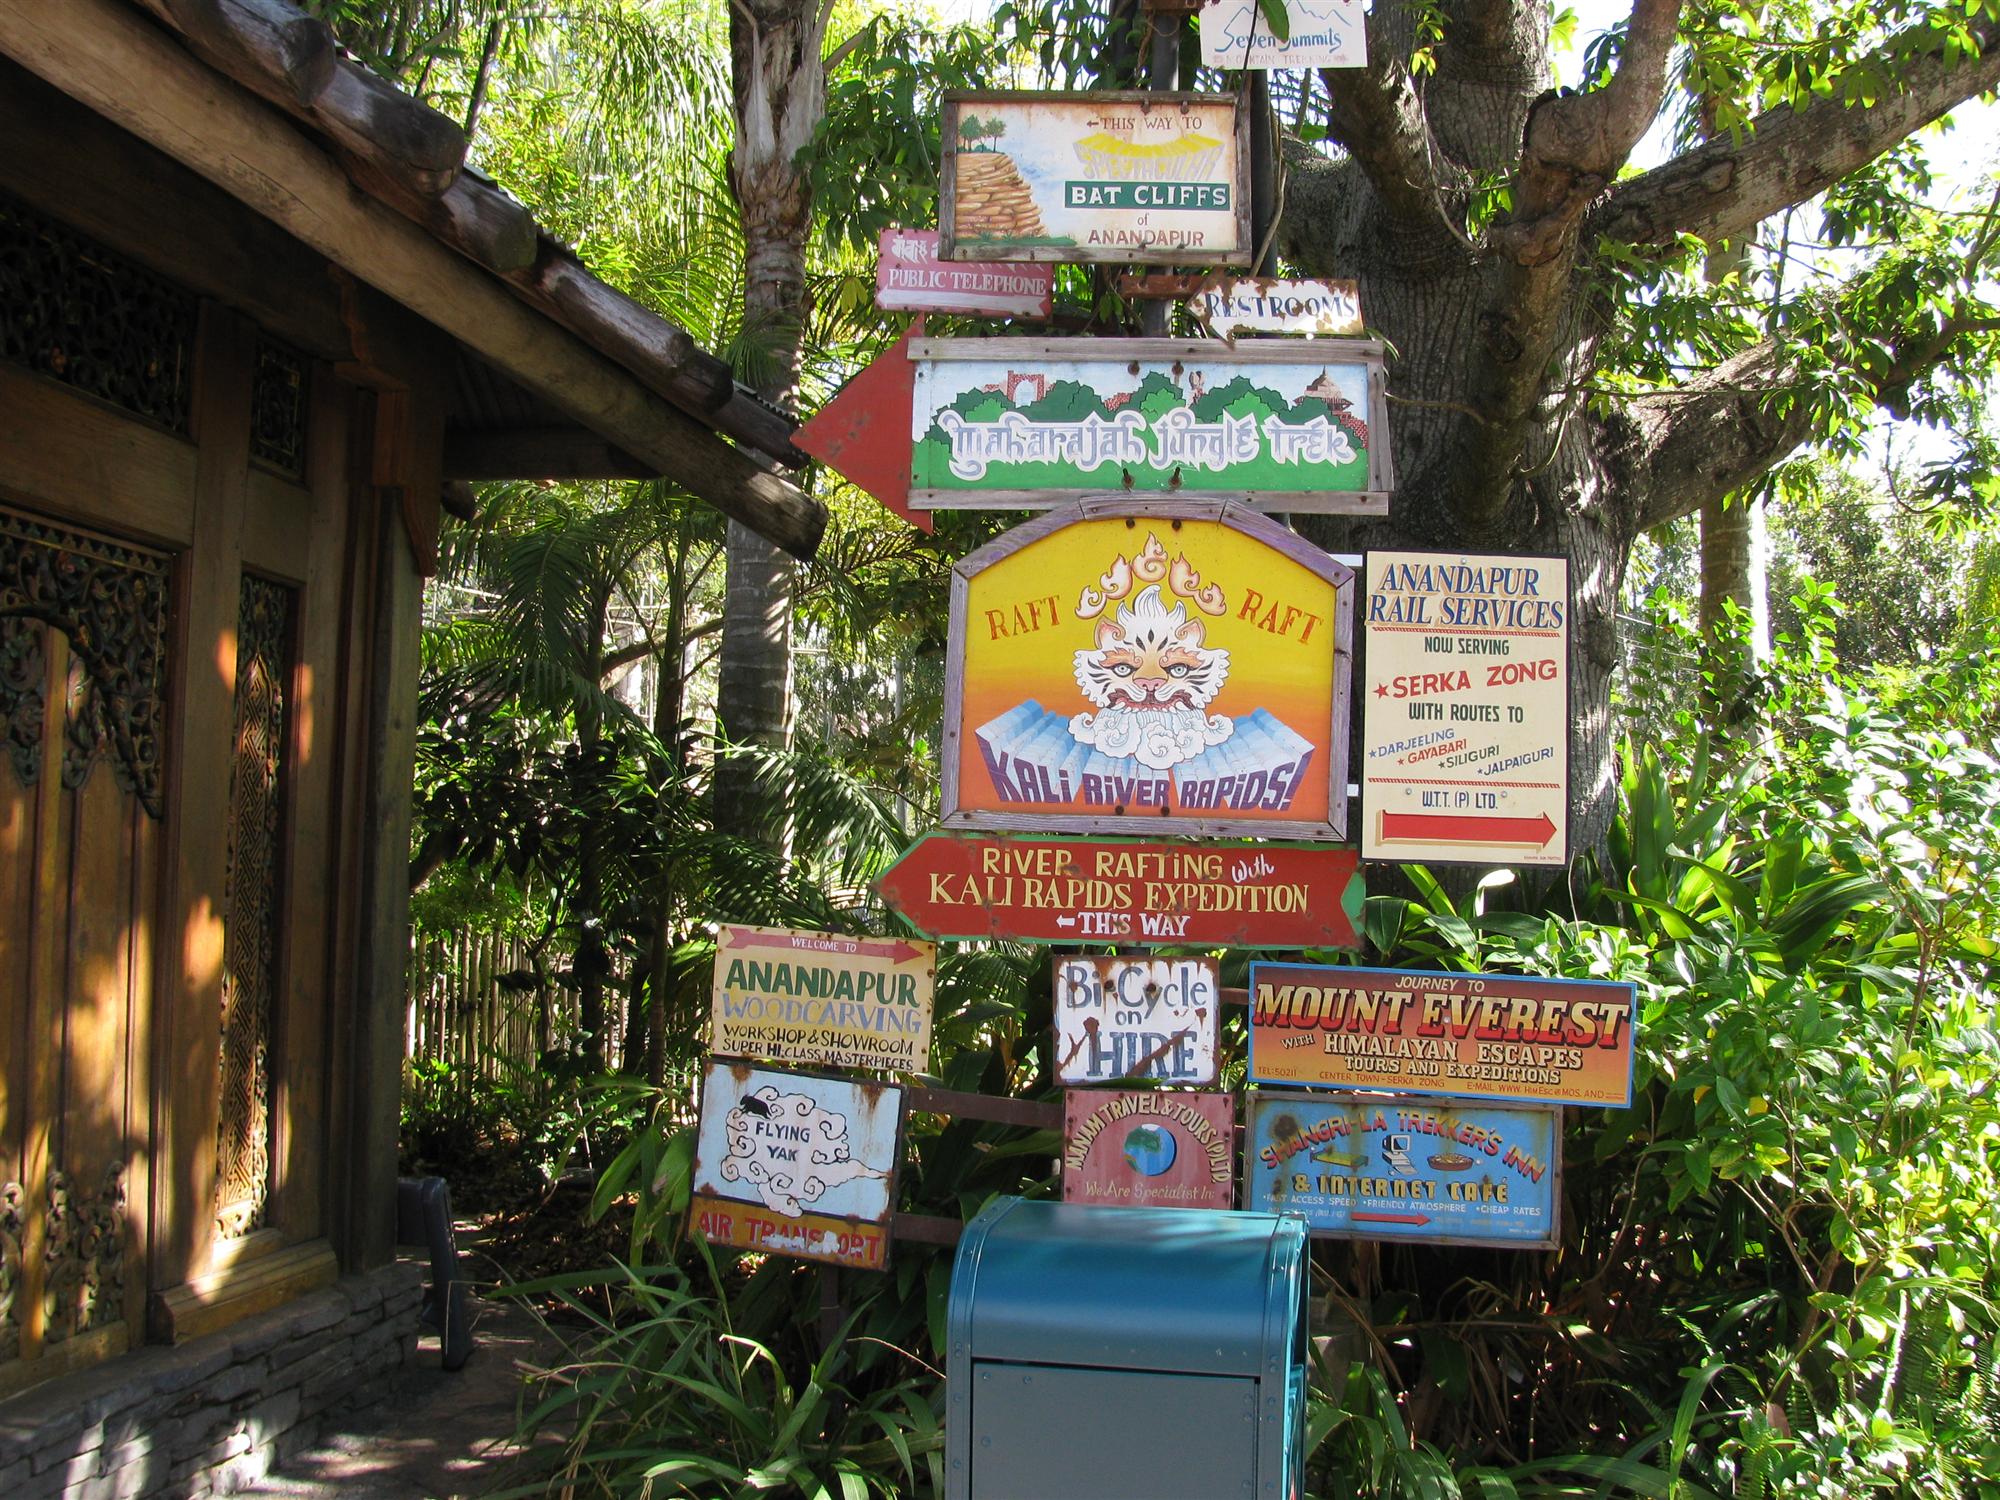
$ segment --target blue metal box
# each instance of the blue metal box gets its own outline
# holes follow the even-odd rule
[[[1100,1207],[1000,1197],[967,1225],[957,1251],[948,1307],[946,1500],[1291,1500],[1301,1492],[1305,1417],[1307,1228],[1299,1216],[1210,1210]]]

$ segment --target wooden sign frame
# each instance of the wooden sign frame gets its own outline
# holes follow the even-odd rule
[[[1366,1240],[1434,1245],[1471,1245],[1510,1250],[1554,1250],[1561,1244],[1564,1113],[1563,1106],[1489,1100],[1454,1100],[1406,1094],[1323,1091],[1307,1094],[1254,1089],[1245,1094],[1239,1179],[1242,1205],[1248,1211],[1305,1213],[1313,1239]],[[1315,1205],[1268,1193],[1259,1174],[1262,1115],[1291,1109],[1305,1115],[1353,1111],[1365,1116],[1403,1114],[1442,1118],[1455,1114],[1534,1117],[1548,1120],[1549,1158],[1543,1168],[1547,1183],[1535,1180],[1538,1207],[1545,1204],[1534,1217],[1534,1236],[1505,1236],[1450,1233],[1449,1226],[1432,1233],[1429,1216],[1421,1213],[1421,1200],[1411,1195],[1407,1215],[1396,1210],[1392,1199],[1387,1211],[1348,1209],[1349,1227],[1325,1227],[1312,1216]],[[1383,1144],[1366,1142],[1366,1133],[1436,1142],[1446,1138],[1407,1130],[1373,1131],[1372,1126],[1346,1136],[1385,1155]],[[1409,1181],[1454,1182],[1467,1180],[1451,1175],[1424,1175],[1412,1161],[1401,1168]],[[1453,1171],[1469,1174],[1473,1166],[1500,1165],[1527,1174],[1498,1152]],[[1355,1197],[1356,1188],[1319,1189],[1316,1198]],[[1448,1140],[1438,1151],[1465,1159]],[[1323,1149],[1332,1150],[1345,1142],[1331,1138]],[[1373,1159],[1341,1169],[1353,1173]],[[1333,1180],[1357,1183],[1360,1178],[1346,1177]]]
[[[916,368],[911,420],[912,468],[907,504],[913,509],[1037,509],[1118,492],[1140,497],[1229,500],[1265,513],[1387,516],[1394,483],[1383,345],[1379,340],[1250,339],[1233,345],[1217,339],[1057,339],[1000,337],[914,339],[908,348]],[[1271,378],[1297,383],[1315,368],[1324,380],[1329,367],[1361,368],[1365,393],[1366,483],[1359,489],[1295,490],[1254,487],[1242,470],[1158,469],[1161,460],[1133,465],[1099,463],[1073,486],[1038,488],[942,488],[921,483],[916,470],[920,446],[951,411],[951,401],[938,399],[950,385],[949,366],[973,362],[1002,369],[1008,403],[1031,381],[1050,384],[1050,370],[1092,368],[1137,389],[1156,376],[1193,387],[1208,369],[1286,372]],[[1148,424],[1139,442],[1146,446],[1154,429]],[[977,373],[957,376],[958,382],[980,379]]]
[[[1037,261],[1084,263],[1248,266],[1253,256],[1250,197],[1250,115],[1235,95],[1183,92],[950,90],[943,98],[939,218],[942,260]],[[1219,110],[1230,116],[1224,135],[1234,155],[1231,185],[1235,199],[1229,211],[1235,244],[1226,250],[1200,250],[1163,244],[1104,246],[975,241],[960,243],[957,230],[960,183],[957,140],[961,118],[982,108],[1073,107],[1080,111],[1101,110],[1106,105],[1139,109],[1143,117],[1160,110]]]
[[[1196,836],[1206,838],[1261,838],[1343,842],[1348,826],[1348,761],[1356,573],[1326,552],[1253,509],[1223,501],[1137,501],[1120,497],[1081,501],[1016,526],[963,559],[954,568],[951,588],[941,776],[941,827],[1006,832]],[[1329,659],[1332,692],[1327,723],[1310,725],[1316,744],[1324,748],[1323,765],[1302,775],[1326,787],[1325,821],[1179,813],[1166,806],[1139,806],[1114,814],[1015,811],[963,806],[959,767],[966,734],[966,665],[971,583],[976,576],[1028,547],[1079,522],[1125,519],[1136,549],[1147,522],[1172,534],[1187,522],[1214,522],[1265,545],[1329,585],[1335,593]]]

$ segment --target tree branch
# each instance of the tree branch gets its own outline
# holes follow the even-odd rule
[[[1404,229],[1432,228],[1446,216],[1442,198],[1449,185],[1440,171],[1442,161],[1430,133],[1423,104],[1407,66],[1409,48],[1404,39],[1392,35],[1385,7],[1378,6],[1366,21],[1369,65],[1366,69],[1324,69],[1320,75],[1329,93],[1331,137],[1347,150],[1375,190],[1385,215]]]
[[[1658,111],[1682,0],[1636,0],[1618,67],[1605,87],[1581,94],[1546,95],[1531,108],[1512,192],[1513,212],[1488,235],[1502,266],[1485,301],[1470,387],[1488,412],[1488,424],[1470,433],[1460,519],[1473,534],[1482,534],[1497,522],[1513,491],[1519,467],[1555,354],[1574,333],[1566,316],[1581,221],[1590,204],[1613,177]]]
[[[1804,395],[1782,405],[1771,398],[1795,378],[1772,343],[1764,343],[1738,354],[1677,390],[1638,398],[1631,413],[1642,437],[1630,461],[1641,491],[1636,511],[1638,529],[1644,531],[1691,513],[1707,503],[1748,487],[1814,434],[1815,404]],[[1890,360],[1871,376],[1875,399],[1892,412],[1906,411],[1909,388],[1946,360],[1960,339],[1992,330],[1995,318],[1969,312],[1892,344]]]
[[[1893,81],[1899,91],[1864,108],[1818,97],[1801,110],[1783,106],[1755,117],[1740,142],[1724,137],[1702,145],[1649,172],[1618,185],[1589,221],[1591,235],[1663,250],[1687,233],[1709,243],[1742,237],[1764,219],[1816,195],[1965,100],[2000,85],[2000,22],[1989,18],[1971,24],[1983,55],[1949,61],[1921,25],[1892,38],[1873,58],[1878,74]]]

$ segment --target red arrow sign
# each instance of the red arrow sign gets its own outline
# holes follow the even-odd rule
[[[854,376],[831,401],[792,435],[795,447],[822,460],[904,520],[928,533],[934,529],[929,512],[912,511],[907,504],[911,475],[915,366],[908,350],[911,340],[922,335],[925,320],[919,315],[901,340]]]
[[[1362,1211],[1352,1211],[1348,1217],[1355,1222],[1392,1223],[1420,1226],[1431,1222],[1429,1215],[1416,1214],[1382,1213]]]
[[[1386,812],[1382,814],[1382,836],[1383,840],[1434,841],[1458,843],[1485,843],[1544,847],[1556,833],[1556,826],[1544,812],[1534,818]]]
[[[1364,894],[1355,850],[1341,847],[1239,842],[1172,843],[1132,840],[932,833],[919,840],[875,884],[887,904],[926,936],[950,939],[1002,938],[1035,943],[1354,948],[1361,944],[1356,929]]]

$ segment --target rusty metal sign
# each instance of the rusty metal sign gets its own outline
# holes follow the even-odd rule
[[[1351,848],[1276,843],[1182,842],[932,833],[916,842],[875,884],[885,902],[921,933],[940,940],[1000,938],[1031,943],[1248,946],[1295,949],[1356,947],[1364,893],[1357,855]]]
[[[936,954],[931,943],[730,924],[719,927],[713,980],[710,1049],[717,1056],[738,1056],[791,1065],[917,1072],[928,1069]]]
[[[1234,1098],[1229,1094],[1170,1091],[1069,1090],[1065,1095],[1065,1136],[1062,1160],[1062,1195],[1065,1202],[1128,1207],[1141,1206],[1228,1209],[1234,1204]]]
[[[1187,303],[1190,314],[1211,334],[1257,333],[1358,336],[1364,331],[1357,283],[1351,280],[1209,279],[1192,290]]]
[[[1211,958],[1135,958],[1070,955],[1053,960],[1053,1002],[1058,1080],[1064,1084],[1101,1084],[1129,1078],[1146,1078],[1177,1085],[1212,1085],[1217,1079],[1217,1041],[1221,991],[1218,963]]]
[[[744,1063],[710,1062],[705,1073],[690,1208],[691,1229],[711,1244],[877,1270],[886,1265],[900,1154],[901,1091],[892,1086],[757,1068]]]
[[[1626,1107],[1631,1097],[1635,987],[1629,983],[1551,979],[1505,973],[1477,974],[1257,963],[1250,965],[1250,1078],[1261,1083],[1408,1091],[1557,1104]]]
[[[1388,1095],[1284,1094],[1259,1091],[1250,1094],[1244,1139],[1245,1209],[1301,1213],[1318,1237],[1552,1249],[1558,1242],[1561,1162],[1560,1107],[1456,1102]]]
[[[1052,311],[1053,266],[1032,264],[951,262],[940,260],[938,230],[883,229],[879,242],[876,305],[886,311],[960,313],[1047,319]]]

